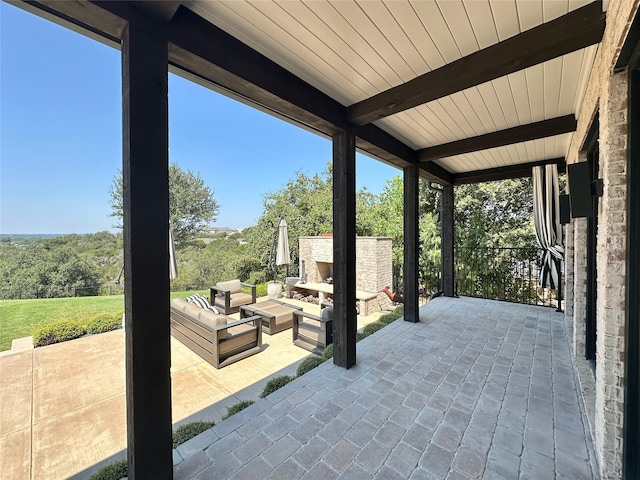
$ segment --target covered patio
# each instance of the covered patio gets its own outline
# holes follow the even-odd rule
[[[555,371],[547,362],[566,347],[561,315],[524,306],[517,346],[511,347],[508,324],[500,324],[500,311],[473,319],[493,327],[476,330],[483,346],[497,355],[464,355],[476,326],[442,335],[444,353],[429,342],[441,337],[416,334],[431,325],[418,306],[419,212],[419,180],[423,178],[441,191],[442,291],[447,298],[454,295],[454,190],[456,185],[527,176],[535,166],[588,163],[589,171],[580,186],[593,208],[588,218],[572,218],[566,228],[566,312],[573,357],[592,360],[595,374],[583,378],[596,395],[592,428],[601,475],[612,478],[640,476],[640,313],[638,244],[640,240],[640,153],[637,110],[640,81],[639,0],[426,1],[368,2],[139,1],[123,2],[92,1],[62,2],[44,0],[11,2],[115,47],[122,51],[124,221],[126,340],[127,423],[130,478],[171,478],[171,397],[169,326],[169,283],[166,273],[168,214],[168,174],[167,79],[169,70],[333,140],[334,365],[320,368],[317,387],[337,394],[321,383],[323,371],[344,379],[355,378],[356,389],[370,384],[372,372],[389,367],[376,391],[359,392],[352,407],[323,401],[344,423],[364,421],[379,445],[400,434],[396,446],[376,473],[399,463],[398,456],[417,456],[415,443],[402,442],[404,412],[386,429],[367,420],[363,409],[410,408],[415,425],[436,430],[416,461],[416,476],[432,477],[440,456],[430,454],[436,447],[450,452],[441,470],[498,476],[491,461],[500,453],[498,427],[510,397],[520,398],[522,450],[515,459],[506,454],[495,462],[534,477],[529,465],[562,475],[568,468],[558,453],[568,434],[579,434],[578,424],[564,425],[556,414],[568,408],[565,387],[572,375],[570,355]],[[402,170],[404,179],[404,319],[417,325],[397,323],[390,328],[410,354],[397,356],[387,343],[378,354],[396,363],[368,357],[365,344],[356,348],[355,198],[356,150]],[[474,366],[488,376],[495,367],[504,385],[497,389],[485,377],[475,403],[467,406],[464,434],[445,442],[437,431],[455,406],[443,405],[438,425],[418,420],[431,399],[415,387],[427,384],[457,394],[466,380],[475,378]],[[307,468],[359,468],[357,458],[347,453],[361,440],[345,438],[345,449],[329,450],[327,462],[294,464]],[[215,469],[230,462],[238,472],[237,456],[214,457],[224,441],[177,466],[177,473],[203,461]],[[265,410],[232,440],[267,445],[274,438],[248,432],[271,415]],[[491,432],[489,444],[470,451],[475,416]],[[402,388],[409,373],[415,382],[405,399],[386,399],[388,381]],[[530,373],[517,371],[520,348],[527,348]],[[431,383],[417,366],[424,358],[431,369]],[[254,456],[241,463],[259,467],[262,456]],[[356,403],[360,394],[373,396],[371,404]],[[320,405],[317,393],[299,401]],[[427,347],[434,348],[447,361],[437,362]],[[464,301],[446,298],[433,304],[450,305]],[[592,459],[585,445],[580,466]],[[540,411],[553,408],[552,424]],[[493,330],[507,334],[500,344]],[[306,451],[299,439],[298,445],[291,453]],[[271,468],[288,468],[286,461]],[[478,469],[460,466],[479,463]]]
[[[346,370],[327,362],[245,410],[179,447],[174,454],[174,479],[232,478],[237,479],[271,478],[276,479],[474,479],[553,478],[577,480],[599,478],[584,408],[578,388],[563,315],[548,307],[527,306],[481,299],[439,297],[420,308],[420,320],[417,324],[398,320],[358,344],[357,365]]]

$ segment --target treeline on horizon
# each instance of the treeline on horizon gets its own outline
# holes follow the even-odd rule
[[[263,212],[256,225],[239,233],[210,235],[200,234],[177,245],[178,277],[170,282],[172,291],[203,290],[217,282],[236,278],[259,285],[274,278],[272,250],[280,218],[284,216],[288,225],[292,264],[286,269],[282,266],[276,271],[278,280],[283,281],[286,273],[294,277],[298,272],[298,237],[314,236],[332,232],[332,172],[329,166],[324,173],[309,176],[299,172],[278,191],[263,195]],[[49,298],[122,294],[125,279],[121,274],[123,263],[123,239],[120,233],[99,232],[80,235],[74,234],[44,238],[3,235],[0,239],[0,299]],[[531,178],[455,187],[456,248],[462,253],[467,248],[490,247],[536,247],[533,227]],[[361,236],[390,236],[393,240],[393,266],[399,273],[403,260],[403,205],[402,178],[398,176],[389,180],[378,196],[364,189],[358,191],[356,201],[356,233]],[[440,265],[440,194],[421,180],[420,187],[420,262],[421,267]],[[435,279],[420,278],[426,283]],[[458,253],[458,262],[465,261]]]

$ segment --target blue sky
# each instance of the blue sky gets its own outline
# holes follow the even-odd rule
[[[122,164],[120,54],[117,50],[0,1],[0,233],[88,233],[112,229],[115,219],[109,216],[109,186]],[[169,80],[169,101],[170,161],[199,174],[213,191],[221,210],[214,225],[240,228],[254,225],[262,211],[262,198],[265,193],[278,191],[299,171],[309,175],[322,172],[331,158],[330,141],[171,74]],[[387,180],[402,172],[359,154],[357,160],[357,185],[378,195]]]

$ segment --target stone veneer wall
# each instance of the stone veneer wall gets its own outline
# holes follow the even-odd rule
[[[388,298],[384,293],[378,293],[383,287],[392,285],[392,239],[388,237],[356,237],[356,289],[377,294],[377,302],[382,310],[391,304]],[[333,237],[299,237],[299,260],[305,262],[305,271],[307,282],[314,283],[322,282],[315,262],[333,263]]]
[[[628,77],[626,72],[614,73],[613,68],[627,35],[631,23],[638,9],[638,0],[609,1],[605,33],[598,50],[582,104],[579,109],[578,122],[567,157],[568,164],[584,160],[583,154],[580,150],[595,115],[599,111],[600,169],[599,176],[604,182],[604,193],[599,203],[596,265],[597,269],[597,301],[596,305],[597,343],[595,390],[595,410],[592,428],[600,471],[602,479],[622,478],[624,403],[624,348],[626,277],[625,273],[626,253],[626,181]],[[572,256],[566,267],[574,269],[567,274],[566,297],[572,304],[567,304],[566,315],[572,315],[574,352],[577,360],[584,358],[584,339],[586,304],[586,219],[574,219],[567,233],[573,237],[566,242],[572,247],[566,252]]]

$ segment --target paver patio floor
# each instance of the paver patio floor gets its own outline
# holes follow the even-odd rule
[[[255,478],[334,479],[561,479],[574,480],[598,478],[585,412],[579,396],[563,316],[552,309],[476,299],[439,297],[421,308],[419,324],[398,320],[357,344],[357,365],[346,371],[327,362],[243,411],[179,447],[175,456],[175,479]]]

